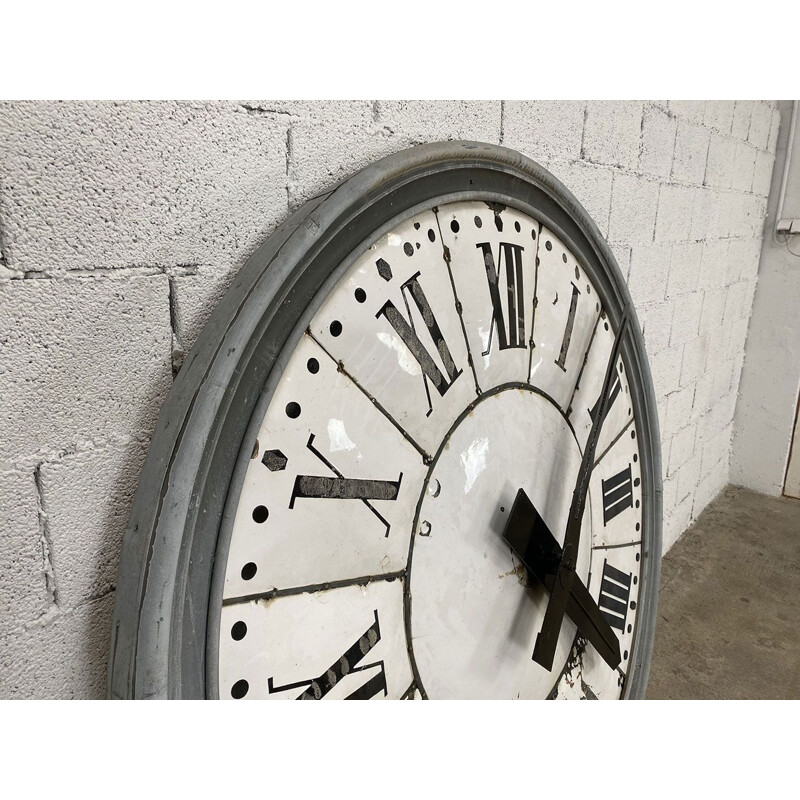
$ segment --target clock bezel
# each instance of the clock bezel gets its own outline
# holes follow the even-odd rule
[[[627,287],[611,251],[591,218],[565,186],[540,165],[508,148],[473,142],[447,142],[417,146],[377,161],[295,211],[247,261],[212,314],[161,409],[124,538],[116,598],[109,668],[109,694],[113,697],[211,698],[217,695],[219,617],[224,569],[235,509],[248,460],[253,427],[257,428],[285,363],[319,305],[362,251],[388,230],[417,211],[454,201],[481,200],[511,205],[545,223],[581,261],[616,331],[624,308],[632,318],[622,352],[641,428],[639,442],[642,476],[642,564],[638,619],[623,697],[644,697],[654,635],[661,549],[661,472],[657,410],[644,344]]]

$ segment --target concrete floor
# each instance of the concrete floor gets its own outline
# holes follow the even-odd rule
[[[647,694],[647,699],[800,699],[800,500],[770,497],[728,486],[706,509],[663,559],[661,588],[653,658]]]

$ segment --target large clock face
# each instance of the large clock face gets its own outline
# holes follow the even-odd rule
[[[660,560],[661,484],[656,408],[643,340],[623,277],[597,228],[565,186],[534,162],[508,149],[471,141],[420,145],[377,161],[293,212],[240,269],[184,363],[158,418],[123,543],[110,652],[111,697],[258,699],[643,698],[653,643]]]
[[[218,697],[286,699],[355,698],[618,698],[624,695],[638,626],[644,516],[640,432],[647,423],[629,380],[624,313],[613,322],[585,263],[542,218],[509,205],[472,198],[418,208],[362,244],[288,347],[280,374],[264,397],[242,449],[250,455],[239,490],[229,500],[232,523],[223,574],[215,648]],[[527,545],[510,541],[512,510]]]

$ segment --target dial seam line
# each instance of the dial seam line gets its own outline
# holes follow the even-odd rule
[[[439,233],[439,239],[442,246],[442,258],[446,266],[455,302],[455,306],[459,319],[466,348],[467,348],[468,361],[473,375],[473,379],[475,384],[476,394],[480,395],[482,392],[478,382],[475,366],[467,334],[462,312],[463,308],[458,296],[454,281],[450,264],[450,250],[445,244],[438,215],[438,207],[434,207],[433,211]]]
[[[392,416],[381,404],[378,400],[369,393],[365,388],[361,386],[357,379],[347,371],[342,361],[338,361],[313,334],[310,329],[306,329],[306,333],[325,353],[337,366],[338,371],[344,375],[359,389],[384,416],[403,436],[418,452],[427,466],[431,461],[431,457],[397,421]]]
[[[614,446],[634,421],[634,417],[631,417],[620,431],[602,453],[595,461],[591,469],[594,470],[600,462]]]
[[[226,598],[222,602],[223,607],[259,600],[269,600],[280,597],[319,592],[356,585],[366,585],[378,581],[390,581],[404,578],[406,573],[405,569],[396,572],[331,581],[322,583],[284,589],[274,589],[262,592]]]

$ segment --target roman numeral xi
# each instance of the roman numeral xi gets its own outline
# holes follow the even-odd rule
[[[456,368],[452,355],[431,307],[419,282],[419,271],[401,285],[401,291],[408,316],[408,321],[389,299],[377,313],[376,318],[384,317],[400,337],[420,366],[424,374],[428,408],[427,415],[431,414],[433,409],[428,388],[428,380],[434,385],[440,396],[444,396],[450,387],[461,374],[462,370]],[[444,374],[420,339],[415,329],[408,300],[409,295],[415,305],[423,320],[444,369]],[[379,259],[376,263],[379,275],[387,281],[393,279],[390,265],[383,259]]]

